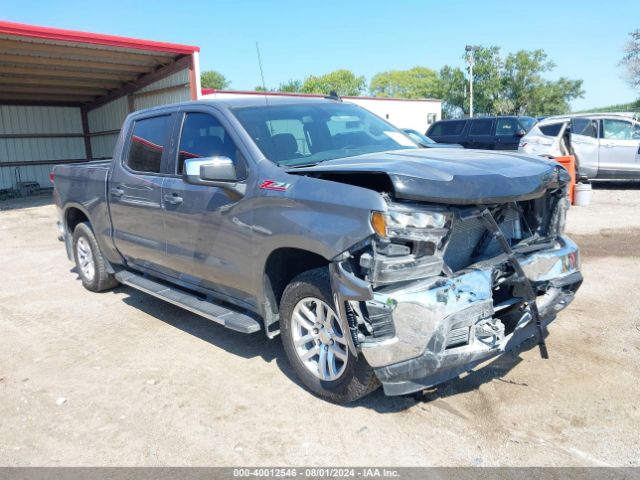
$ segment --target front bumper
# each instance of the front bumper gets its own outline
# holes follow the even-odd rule
[[[483,361],[513,349],[538,332],[527,303],[517,309],[515,325],[505,331],[505,326],[498,317],[498,311],[504,305],[494,305],[493,271],[506,262],[506,256],[499,256],[491,261],[476,265],[453,276],[416,282],[397,288],[391,287],[374,292],[370,306],[389,309],[395,333],[391,339],[361,343],[361,351],[382,382],[386,395],[399,395],[414,392],[446,381],[472,369]],[[536,299],[542,325],[546,325],[554,319],[556,314],[570,304],[582,281],[578,248],[568,237],[561,237],[552,248],[529,254],[519,254],[517,257],[526,275],[534,285],[542,287],[545,292]]]

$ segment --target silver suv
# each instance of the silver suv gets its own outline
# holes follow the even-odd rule
[[[593,179],[640,179],[640,124],[634,114],[618,113],[607,113],[605,114],[583,114],[549,117],[539,122],[521,139],[518,150],[525,153],[552,157],[575,154],[579,173]]]

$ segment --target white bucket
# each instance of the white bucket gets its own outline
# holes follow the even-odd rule
[[[591,200],[592,192],[592,188],[591,184],[587,183],[577,183],[574,188],[574,206],[589,206]]]

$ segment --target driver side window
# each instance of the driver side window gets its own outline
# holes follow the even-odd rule
[[[240,160],[241,154],[223,126],[215,117],[207,113],[193,112],[185,114],[180,137],[176,172],[181,175],[184,169],[184,163],[186,159],[222,156],[230,158],[234,163],[241,178],[244,167],[244,163]]]

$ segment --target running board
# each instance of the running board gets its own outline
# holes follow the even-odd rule
[[[244,333],[253,333],[262,330],[260,322],[248,315],[211,302],[202,300],[197,296],[166,284],[128,271],[120,271],[115,274],[116,279],[121,283],[137,289],[222,325],[229,329]]]

